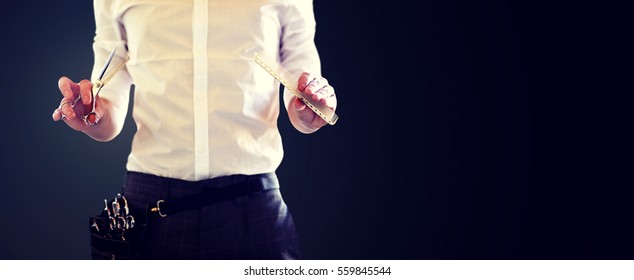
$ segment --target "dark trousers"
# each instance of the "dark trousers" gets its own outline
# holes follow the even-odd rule
[[[199,209],[172,214],[165,217],[149,216],[143,246],[142,259],[296,259],[300,257],[297,236],[293,220],[282,198],[277,178],[274,173],[258,175],[235,175],[194,182],[166,178],[129,171],[123,191],[133,213],[144,213],[147,205],[154,206],[159,199],[167,201],[198,194],[206,188],[215,188],[230,187],[245,180],[255,180],[265,186],[263,191],[242,196],[205,206]]]

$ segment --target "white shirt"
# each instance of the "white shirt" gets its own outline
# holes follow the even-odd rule
[[[126,50],[131,59],[125,68],[102,89],[100,96],[120,108],[127,108],[130,84],[135,83],[133,115],[137,127],[127,165],[127,170],[192,181],[234,174],[256,174],[276,171],[283,157],[282,141],[277,126],[279,111],[279,96],[275,80],[254,62],[255,52],[263,52],[276,58],[293,73],[311,72],[320,75],[320,62],[314,42],[315,27],[312,0],[115,0],[95,0],[96,35],[93,47],[95,55],[94,80],[112,49]],[[120,114],[112,118],[126,118]],[[120,51],[116,54],[122,56],[126,52]]]

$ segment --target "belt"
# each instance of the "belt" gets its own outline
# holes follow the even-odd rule
[[[172,199],[159,199],[154,203],[148,204],[148,215],[152,215],[162,217],[185,211],[199,209],[203,207],[242,196],[259,193],[265,190],[277,188],[278,184],[264,183],[268,180],[276,180],[274,173],[265,173],[267,174],[247,175],[233,175],[196,182],[202,185],[213,185],[219,181],[239,181],[234,183],[224,184],[220,187],[210,187],[202,189],[200,193],[184,197]],[[163,178],[151,175],[134,172],[129,172],[128,176],[132,173],[136,176],[140,176],[147,177],[153,181],[160,180],[175,180],[177,179]]]

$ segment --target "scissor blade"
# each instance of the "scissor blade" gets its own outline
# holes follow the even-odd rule
[[[100,76],[99,74],[98,80],[101,80],[105,74],[105,73],[109,66],[113,58],[117,48],[115,47],[110,54],[109,57],[106,62],[102,70]]]

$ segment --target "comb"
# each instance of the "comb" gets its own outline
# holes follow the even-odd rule
[[[265,55],[260,53],[256,53],[255,58],[255,62],[259,65],[273,77],[283,85],[288,90],[298,98],[304,102],[308,107],[329,124],[333,125],[337,122],[338,118],[337,114],[329,107],[320,103],[316,104],[310,101],[309,98],[297,90],[299,77],[291,73],[276,61]]]

